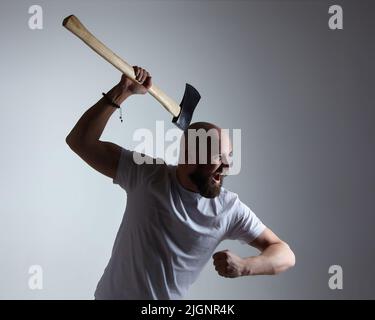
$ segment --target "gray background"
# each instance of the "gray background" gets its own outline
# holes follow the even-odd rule
[[[197,299],[310,299],[375,298],[373,265],[375,256],[374,235],[375,129],[374,90],[374,6],[368,1],[72,1],[2,1],[0,5],[0,26],[1,54],[0,67],[1,99],[0,136],[2,155],[0,159],[1,176],[0,229],[0,298],[35,299],[92,299],[95,287],[109,258],[112,246],[125,206],[124,193],[107,178],[97,173],[80,160],[65,144],[65,137],[84,111],[119,80],[120,73],[95,54],[60,25],[64,16],[74,13],[108,46],[131,63],[143,66],[153,74],[154,82],[179,101],[186,82],[192,83],[203,96],[194,118],[214,122],[226,128],[240,128],[242,132],[242,169],[240,175],[227,178],[225,186],[237,193],[269,227],[290,244],[298,257],[295,268],[282,275],[227,279],[219,277],[211,264],[207,265],[186,298]],[[109,122],[102,138],[133,148],[132,133],[139,127],[155,129],[155,120],[168,120],[167,127],[171,128],[170,117],[150,95],[130,98],[126,104],[123,125],[119,121],[117,111]],[[344,9],[344,30],[334,32],[328,28],[328,6],[339,3]],[[28,29],[28,7],[37,3],[44,8],[44,30]],[[344,271],[344,289],[332,291],[328,286],[328,267],[334,264],[340,264]],[[44,273],[44,290],[28,289],[28,267],[35,264],[42,265]],[[230,249],[243,257],[256,253],[248,246],[234,241],[222,243],[218,249]]]

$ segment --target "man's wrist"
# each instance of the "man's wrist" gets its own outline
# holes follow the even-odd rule
[[[133,94],[129,91],[125,89],[120,85],[117,85],[114,87],[106,94],[109,99],[116,104],[119,105],[124,102],[125,98],[126,99]]]
[[[246,276],[253,275],[254,273],[254,266],[256,262],[257,257],[246,257],[248,258],[243,258],[243,265],[242,276]]]

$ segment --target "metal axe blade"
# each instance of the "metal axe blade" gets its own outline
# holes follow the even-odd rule
[[[179,128],[184,131],[187,129],[191,122],[192,116],[197,105],[201,97],[198,91],[190,84],[186,83],[184,95],[182,100],[180,104],[181,109],[180,113],[177,117],[173,117],[172,122]]]

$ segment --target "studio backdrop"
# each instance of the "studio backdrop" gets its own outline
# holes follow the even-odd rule
[[[186,82],[199,90],[202,98],[192,120],[212,122],[231,130],[238,129],[241,135],[241,167],[238,174],[226,178],[224,186],[237,193],[262,221],[290,245],[296,256],[295,268],[278,276],[245,277],[230,279],[219,277],[210,261],[187,294],[188,299],[375,299],[373,264],[375,259],[374,212],[375,173],[374,44],[375,7],[373,1],[157,1],[84,0],[76,1],[19,1],[1,0],[0,5],[0,39],[1,43],[0,76],[1,109],[0,122],[1,157],[0,246],[0,299],[93,299],[96,286],[110,257],[112,246],[126,206],[126,194],[108,178],[96,172],[70,150],[64,140],[80,116],[120,80],[121,73],[86,46],[61,25],[65,17],[73,13],[109,47],[132,64],[144,67],[153,75],[153,81],[177,101],[182,97]],[[123,104],[123,123],[115,111],[101,138],[134,150],[139,143],[133,134],[140,129],[150,130],[156,139],[165,139],[165,133],[174,127],[170,114],[149,95],[132,97]],[[238,241],[224,241],[217,249],[231,249],[242,257],[257,254],[256,250]],[[162,149],[153,148],[150,155],[166,159]],[[158,131],[158,120],[163,122],[163,131]]]

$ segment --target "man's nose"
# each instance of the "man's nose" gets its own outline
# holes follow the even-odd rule
[[[223,162],[221,162],[220,167],[219,165],[218,171],[220,171],[225,174],[228,170],[230,166],[230,165]]]
[[[225,168],[229,168],[230,166],[228,163],[222,162],[220,167]]]
[[[231,167],[232,165],[232,161],[231,157],[224,155],[223,156],[221,161],[224,167],[227,168]]]

